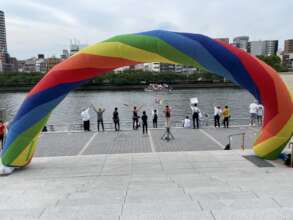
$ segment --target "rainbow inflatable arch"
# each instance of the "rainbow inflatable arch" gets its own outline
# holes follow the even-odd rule
[[[293,102],[289,90],[278,74],[270,67],[255,57],[237,48],[214,39],[198,34],[172,32],[159,30],[140,33],[116,36],[104,41],[85,48],[78,53],[52,68],[43,78],[28,94],[10,125],[2,156],[2,164],[11,167],[22,167],[29,164],[34,154],[41,130],[47,122],[53,109],[63,100],[70,91],[78,87],[94,77],[102,75],[118,67],[148,62],[160,62],[174,64],[182,64],[196,66],[226,78],[250,92],[265,108],[264,123],[253,147],[255,154],[262,158],[269,159],[276,159],[293,135]]]

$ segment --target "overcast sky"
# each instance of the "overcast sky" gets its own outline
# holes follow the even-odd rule
[[[69,48],[70,39],[78,39],[81,43],[88,44],[103,40],[117,34],[138,32],[156,29],[161,29],[205,34],[211,37],[233,37],[241,35],[248,35],[253,40],[279,39],[282,47],[284,39],[293,38],[293,0],[247,0],[243,1],[231,0],[168,0],[162,1],[146,0],[34,0],[0,0],[0,10],[5,11],[8,47],[9,54],[18,58],[26,58],[34,56],[40,53],[59,56],[63,48]]]

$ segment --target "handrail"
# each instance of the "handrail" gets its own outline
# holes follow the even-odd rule
[[[289,149],[291,149],[291,159],[290,164],[292,168],[293,166],[293,155],[292,157],[293,153],[293,142],[290,142],[289,145]]]
[[[82,127],[82,123],[77,123],[67,124],[61,123],[63,124],[47,124],[47,129],[50,131],[67,131],[82,130],[83,126]],[[236,125],[249,126],[249,119],[247,118],[232,118],[231,120],[230,118],[230,122],[235,122],[244,120],[248,123],[233,123]],[[205,127],[212,126],[213,124],[213,119],[210,119],[206,120],[201,120],[200,123],[200,127]],[[121,128],[126,127],[132,127],[132,121],[130,120],[120,120],[120,126]],[[181,120],[173,120],[171,121],[172,127],[183,127],[183,124]],[[114,125],[112,121],[104,121],[105,130],[106,129],[114,129]],[[158,120],[158,127],[160,127],[164,128],[165,120]],[[91,127],[97,128],[97,123],[95,119],[90,121]],[[151,129],[152,125],[152,121],[150,120],[149,120],[149,126]],[[178,118],[177,114],[175,117],[177,116]]]
[[[242,136],[242,143],[240,147],[243,151],[245,148],[244,144],[245,142],[245,137],[246,133],[244,132],[240,132],[242,133],[237,133],[228,135],[228,139],[229,143],[225,146],[225,150],[230,150],[231,148],[231,141],[233,136]]]

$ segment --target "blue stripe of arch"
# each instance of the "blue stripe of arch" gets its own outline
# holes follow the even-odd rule
[[[63,96],[59,96],[59,97],[51,101],[44,104],[40,105],[25,115],[19,120],[12,125],[9,129],[9,134],[6,139],[5,142],[4,149],[4,153],[8,148],[10,144],[12,144],[19,135],[31,127],[39,121],[49,114],[50,111],[55,107],[63,100],[66,95],[65,93]]]
[[[6,139],[4,149],[5,149],[23,132],[31,127],[40,120],[44,117],[55,107],[60,103],[71,90],[79,86],[86,81],[82,81],[77,83],[72,83],[62,84],[42,91],[32,96],[27,98],[23,103],[21,107],[21,114],[18,114],[18,118],[15,118],[9,127],[9,134]]]
[[[62,84],[46,89],[31,96],[26,98],[17,113],[12,123],[13,124],[30,111],[38,106],[50,101],[51,100],[56,99],[56,97],[62,96],[62,95],[67,93],[85,83],[89,81],[90,80],[82,80],[82,81],[71,83],[66,83]]]
[[[189,38],[200,43],[230,72],[234,75],[233,76],[238,83],[243,87],[249,91],[257,100],[261,101],[260,99],[260,95],[258,89],[256,85],[252,79],[249,73],[243,65],[238,57],[232,53],[220,44],[213,40],[205,36],[197,34],[183,33],[177,33],[179,34]]]

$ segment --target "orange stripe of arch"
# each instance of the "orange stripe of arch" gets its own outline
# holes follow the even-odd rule
[[[273,79],[275,83],[275,85],[279,88],[275,91],[277,91],[277,98],[278,112],[282,111],[282,114],[277,114],[265,127],[261,132],[255,143],[258,144],[265,140],[274,136],[283,128],[286,123],[290,118],[293,111],[293,104],[289,95],[286,85],[282,83],[282,79],[278,75],[274,74],[274,70],[269,66],[261,61],[258,61]],[[281,109],[281,107],[285,107],[288,109]]]
[[[79,53],[66,60],[59,64],[55,66],[52,70],[68,70],[75,69],[92,68],[107,69],[116,68],[120,67],[140,63],[138,62],[123,58],[111,57],[96,55],[91,54]]]
[[[89,79],[95,76],[102,75],[114,69],[122,66],[129,65],[137,64],[137,62],[132,61],[120,58],[116,58],[99,56],[93,55],[83,54],[79,54],[69,59],[64,61],[63,63],[59,64],[50,70],[48,74],[46,74],[42,80],[30,91],[27,96],[31,96],[46,89],[50,88],[62,83],[71,83]],[[70,60],[73,59],[73,61]]]

